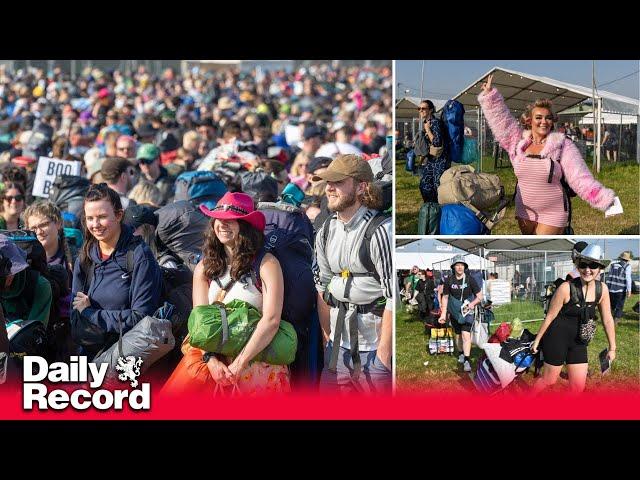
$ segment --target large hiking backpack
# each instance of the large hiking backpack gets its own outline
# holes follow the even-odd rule
[[[27,276],[19,308],[19,316],[24,320],[29,313],[33,304],[36,293],[35,286],[40,275],[50,282],[52,298],[48,323],[46,329],[46,357],[51,360],[58,359],[69,336],[68,305],[62,304],[70,301],[70,290],[69,286],[71,282],[66,267],[62,265],[48,265],[45,250],[32,231],[18,231],[0,231],[5,235],[27,254],[27,261],[30,266],[26,272]]]
[[[65,297],[70,291],[69,287],[70,281],[66,268],[62,265],[48,265],[47,261],[46,252],[34,232],[27,230],[5,231],[0,229],[0,234],[4,235],[13,242],[26,253],[29,270],[36,272],[48,280],[51,284],[53,298],[52,299],[52,309],[50,317],[53,320],[57,320],[59,316],[58,304],[61,298]],[[33,296],[35,293],[33,287],[25,290],[26,296]],[[30,283],[29,286],[36,284]]]
[[[391,152],[387,152],[381,159],[380,164],[380,171],[374,171],[374,180],[373,184],[379,187],[382,191],[382,196],[383,204],[380,210],[385,211],[391,211],[393,200],[393,192],[392,187],[393,183],[392,179],[393,171],[393,166],[391,160]],[[369,162],[374,162],[378,159],[374,159]]]
[[[178,258],[193,271],[199,260],[204,242],[204,236],[209,224],[209,217],[205,216],[193,202],[184,200],[171,203],[159,209],[155,213],[159,219],[155,239],[159,258],[168,255]]]
[[[391,218],[391,214],[387,212],[379,211],[368,222],[358,253],[358,257],[361,263],[369,274],[377,280],[375,281],[380,281],[380,278],[377,272],[370,255],[370,245],[373,239],[373,236],[377,228],[388,219]],[[325,222],[322,241],[323,248],[326,247],[329,231],[329,224],[332,219],[336,218],[335,214],[329,217]]]
[[[23,155],[29,157],[37,159],[42,156],[47,157],[52,147],[52,140],[54,133],[53,127],[39,120],[34,127],[32,133],[23,150]]]
[[[82,216],[84,198],[91,184],[89,180],[83,177],[63,174],[56,177],[50,191],[49,200],[56,204],[62,212],[68,212],[75,215],[76,220],[75,224],[66,225],[74,228],[80,228],[80,219]]]
[[[319,377],[322,354],[319,331],[320,328],[316,310],[316,300],[317,296],[312,268],[313,262],[313,241],[314,235],[313,226],[303,210],[283,202],[274,203],[263,202],[258,204],[258,208],[265,216],[264,244],[263,253],[272,253],[278,260],[282,269],[284,284],[284,293],[282,319],[292,324],[298,337],[298,344],[294,362],[290,365],[293,383],[313,384]],[[259,279],[259,266],[263,255],[261,253],[253,264]]]
[[[444,106],[441,113],[441,119],[443,126],[442,133],[444,137],[444,145],[450,160],[458,163],[462,161],[464,150],[464,115],[465,111],[463,105],[459,102],[455,100],[448,100]]]
[[[485,173],[477,173],[471,165],[456,165],[445,171],[441,177],[438,189],[438,202],[442,205],[459,203],[470,209],[489,230],[504,216],[506,206],[508,202],[505,198],[504,188],[501,183],[500,179],[497,175]],[[490,218],[489,211],[496,209],[495,213]]]
[[[303,330],[307,327],[311,313],[315,307],[316,293],[312,270],[313,258],[313,227],[303,210],[291,205],[280,203],[263,202],[258,204],[258,210],[265,215],[266,223],[264,234],[265,244],[263,249],[277,257],[282,269],[285,285],[282,318],[291,323],[298,329]]]
[[[216,173],[209,171],[191,171],[180,174],[175,181],[175,201],[190,200],[195,200],[202,202],[207,200],[216,201],[220,199],[227,191],[227,187],[221,178]]]

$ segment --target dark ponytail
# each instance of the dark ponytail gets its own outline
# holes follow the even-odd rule
[[[118,193],[108,187],[106,183],[92,184],[85,195],[81,217],[84,241],[80,254],[80,260],[82,265],[87,270],[91,263],[90,256],[91,249],[98,242],[89,230],[86,224],[86,217],[84,208],[88,202],[107,200],[112,206],[116,214],[123,211],[122,204]],[[122,226],[122,218],[120,223]]]

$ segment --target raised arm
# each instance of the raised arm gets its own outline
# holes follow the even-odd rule
[[[515,149],[518,143],[522,138],[523,129],[519,126],[518,122],[513,116],[506,105],[502,96],[497,89],[492,87],[492,75],[489,75],[486,82],[482,86],[483,90],[478,97],[483,113],[494,136],[499,143],[507,152],[512,160],[515,156]]]

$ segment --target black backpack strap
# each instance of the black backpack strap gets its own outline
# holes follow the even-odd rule
[[[330,224],[332,220],[332,219],[337,218],[337,214],[333,214],[326,218],[321,227],[322,233],[322,240],[321,245],[322,249],[326,251],[326,246],[328,239]]]
[[[584,303],[584,296],[582,291],[582,287],[580,277],[573,279],[570,283],[570,302],[575,305],[580,305]]]
[[[602,295],[602,282],[596,279],[595,284],[595,296],[596,294],[595,301],[596,305],[598,305],[601,299]]]
[[[378,274],[371,258],[370,249],[375,232],[378,227],[391,216],[389,213],[383,212],[379,212],[370,219],[366,229],[362,243],[360,244],[359,255],[360,261],[367,271],[379,282],[381,277]]]

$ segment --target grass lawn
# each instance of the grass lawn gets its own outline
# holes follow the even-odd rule
[[[435,389],[462,392],[466,391],[475,392],[470,376],[464,373],[457,361],[457,356],[441,355],[430,355],[426,349],[427,340],[422,323],[416,315],[408,315],[401,306],[396,313],[396,356],[397,386],[398,390],[416,392]],[[640,390],[640,334],[638,316],[630,309],[640,299],[640,295],[633,295],[625,303],[624,316],[616,328],[617,358],[613,363],[610,375],[602,376],[599,371],[598,353],[608,346],[603,326],[599,321],[595,337],[588,347],[590,376],[587,381],[587,390],[605,389],[625,383],[629,389]],[[512,388],[517,389],[524,389],[534,381],[532,370],[523,375]],[[479,358],[482,352],[478,347],[474,346],[471,353],[474,373]],[[568,388],[567,380],[560,379],[551,391],[563,391]],[[541,325],[541,320],[523,325],[535,334]],[[499,323],[492,323],[491,334],[495,329]]]
[[[590,207],[587,203],[578,197],[572,199],[573,214],[572,225],[576,234],[581,235],[591,234],[634,235],[640,234],[640,226],[638,222],[640,215],[639,194],[638,187],[640,179],[640,167],[637,163],[605,164],[596,178],[607,187],[613,189],[620,198],[625,214],[605,219],[603,213]],[[397,160],[396,165],[396,235],[415,235],[417,231],[417,219],[422,200],[419,190],[419,176],[413,176],[405,170],[405,160]],[[515,217],[515,204],[508,206],[503,220],[492,230],[492,234],[520,234]],[[511,197],[515,189],[516,178],[510,166],[496,170],[504,186],[506,194]],[[493,172],[493,159],[485,156],[483,172]]]

